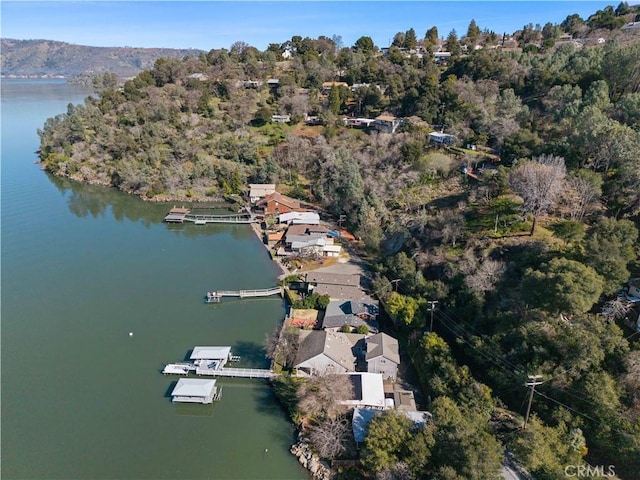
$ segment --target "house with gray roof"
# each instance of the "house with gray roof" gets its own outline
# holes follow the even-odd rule
[[[399,348],[398,340],[384,333],[380,333],[366,338],[366,352],[367,372],[382,374],[384,378],[396,379],[397,373],[397,368],[400,363]]]
[[[364,335],[320,330],[301,330],[298,352],[294,365],[295,368],[310,375],[330,373],[336,373],[355,372],[357,359],[363,356],[365,351]]]
[[[376,320],[378,310],[378,306],[373,302],[368,302],[357,299],[349,299],[347,300],[336,300],[330,301],[325,311],[322,326],[323,329],[337,331],[346,325],[352,328],[356,328],[363,325],[367,327],[370,332],[377,332],[378,328]]]

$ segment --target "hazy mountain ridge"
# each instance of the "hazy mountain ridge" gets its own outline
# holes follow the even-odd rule
[[[198,56],[202,51],[194,49],[146,48],[124,47],[93,47],[48,40],[19,40],[2,38],[0,42],[2,52],[0,70],[3,76],[72,76],[88,72],[98,73],[111,72],[121,77],[130,77],[152,67],[156,59],[161,57],[172,58],[181,58],[185,56]]]

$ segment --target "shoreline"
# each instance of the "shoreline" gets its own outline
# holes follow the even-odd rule
[[[277,266],[281,273],[277,278],[281,280],[292,273],[280,262],[278,258],[271,254],[271,250],[268,245],[264,243],[264,233],[259,225],[261,223],[251,223],[250,226],[258,239],[267,251],[273,263]]]

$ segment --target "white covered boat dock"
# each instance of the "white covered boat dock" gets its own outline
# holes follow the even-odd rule
[[[215,400],[219,400],[221,395],[221,389],[216,386],[217,379],[204,379],[180,378],[177,383],[171,394],[173,402],[201,403],[206,404],[212,403]]]

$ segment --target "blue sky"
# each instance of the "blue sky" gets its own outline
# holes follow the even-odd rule
[[[327,1],[312,2],[290,1],[225,1],[147,1],[127,2],[105,1],[4,1],[0,2],[2,37],[18,39],[46,39],[93,46],[114,46],[196,48],[208,51],[213,48],[229,47],[233,42],[242,40],[262,50],[270,43],[281,43],[296,35],[313,37],[341,35],[345,46],[351,46],[361,35],[371,36],[378,47],[388,46],[395,33],[414,28],[419,38],[423,38],[426,30],[435,25],[442,38],[455,28],[459,35],[465,34],[471,19],[475,19],[480,28],[510,33],[529,23],[559,23],[570,14],[577,13],[584,18],[608,5],[616,6],[620,2],[594,1],[454,1]]]

